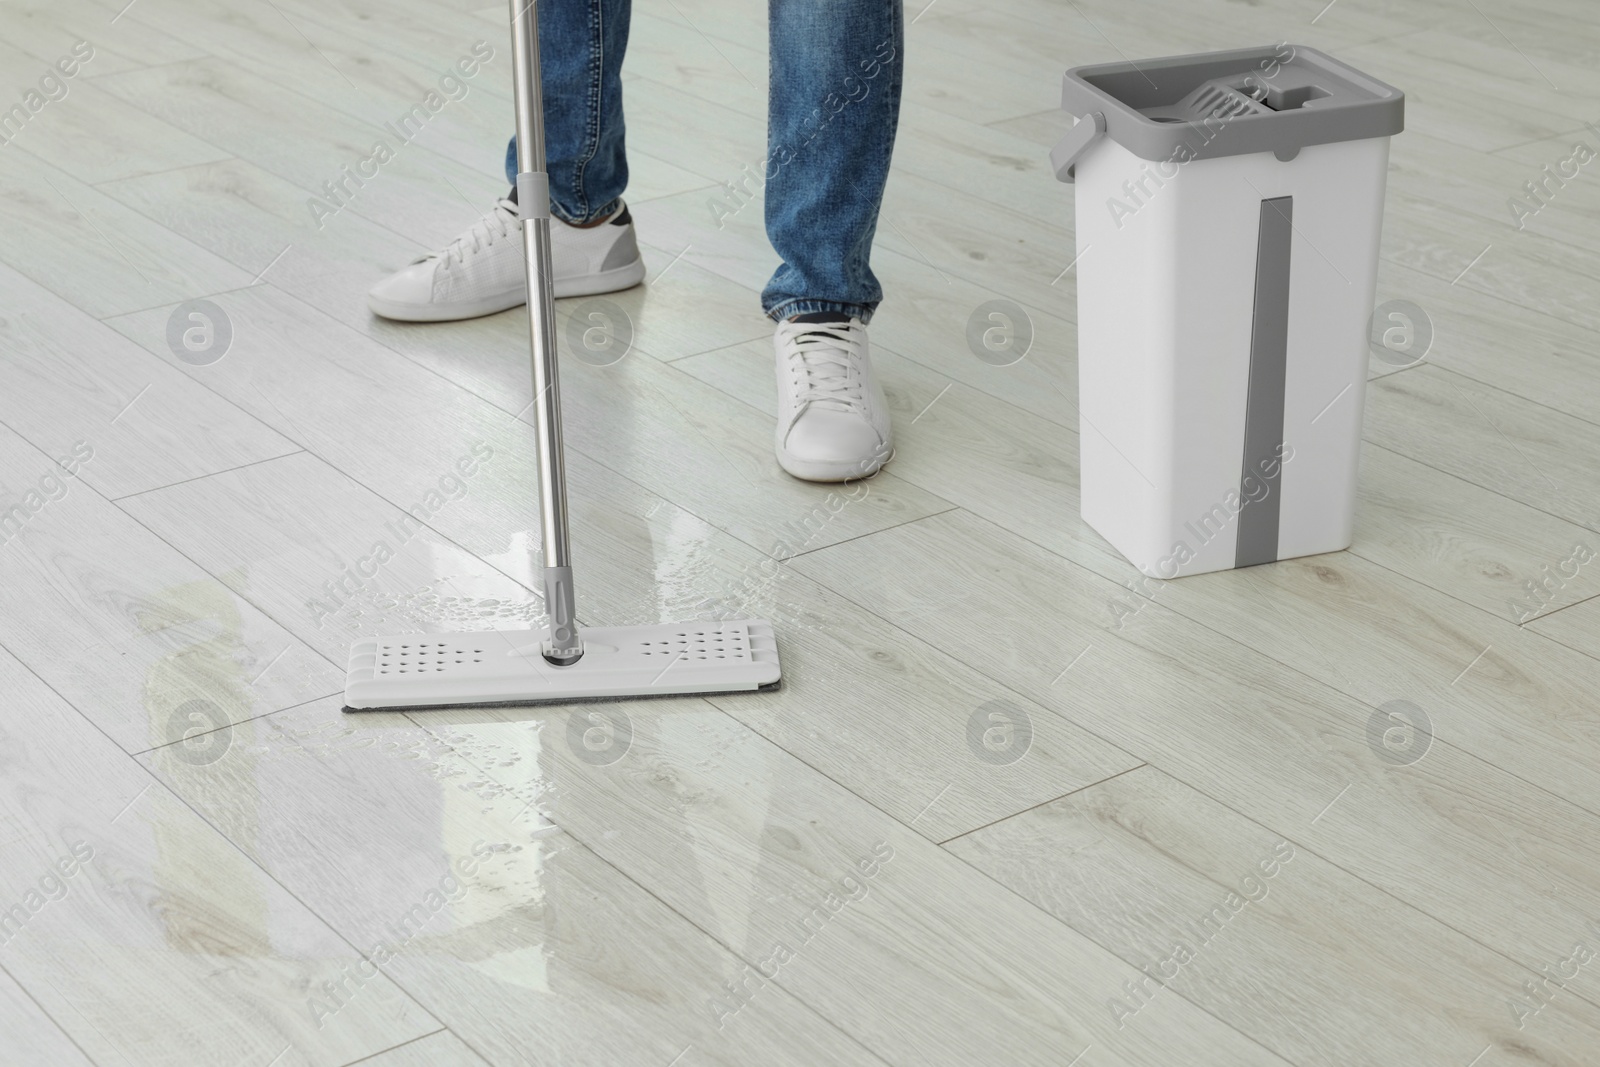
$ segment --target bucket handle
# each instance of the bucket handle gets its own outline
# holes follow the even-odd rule
[[[1106,127],[1104,113],[1096,111],[1081,117],[1072,128],[1068,130],[1050,153],[1052,167],[1059,181],[1070,183],[1074,181],[1073,167],[1090,145],[1105,133]]]

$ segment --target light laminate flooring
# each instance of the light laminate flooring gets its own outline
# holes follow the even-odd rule
[[[736,0],[639,0],[624,77],[633,208],[649,271],[645,285],[595,304],[560,302],[561,331],[602,309],[632,334],[623,360],[563,363],[580,616],[592,624],[667,621],[732,610],[775,620],[786,672],[779,693],[583,707],[342,715],[343,662],[359,635],[536,625],[534,458],[524,312],[432,327],[378,321],[362,301],[371,282],[459,232],[496,196],[511,113],[505,10],[478,0],[5,0],[0,25],[6,108],[83,40],[94,55],[0,152],[0,505],[43,499],[0,545],[0,1064],[267,1067],[1034,1065],[1057,1067],[1595,1067],[1600,1044],[1600,179],[1591,163],[1520,229],[1505,202],[1600,132],[1600,13],[1575,0],[914,0],[907,8],[905,107],[872,262],[887,293],[870,333],[897,429],[897,458],[850,497],[785,477],[771,458],[771,336],[756,296],[774,265],[758,197],[717,225],[707,202],[764,156],[766,9]],[[1170,582],[1146,581],[1079,519],[1072,190],[1049,174],[1065,66],[1278,41],[1317,46],[1407,90],[1409,129],[1393,143],[1377,297],[1421,306],[1434,340],[1421,364],[1371,368],[1354,545],[1348,552]],[[318,226],[306,202],[481,40],[495,57],[347,206]],[[1017,304],[1033,332],[1027,358],[999,368],[967,350],[967,317],[997,298]],[[167,334],[178,308],[204,298],[227,323],[227,353],[204,365],[176,358]],[[375,575],[339,585],[378,540],[394,551]],[[426,525],[395,534],[405,510],[443,489]]]

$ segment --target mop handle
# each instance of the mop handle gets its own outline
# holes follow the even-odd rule
[[[575,620],[575,598],[572,585],[552,281],[548,179],[545,169],[544,127],[535,0],[510,0],[518,173],[515,181],[524,240],[538,460],[544,599],[550,627],[542,652],[546,659],[559,664],[575,662],[583,652]]]

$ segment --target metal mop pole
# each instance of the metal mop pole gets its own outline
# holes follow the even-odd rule
[[[524,244],[538,458],[544,598],[551,629],[541,652],[548,661],[562,666],[575,662],[584,654],[576,622],[568,527],[551,264],[548,177],[546,172],[537,19],[534,0],[510,0],[518,167],[516,183]]]

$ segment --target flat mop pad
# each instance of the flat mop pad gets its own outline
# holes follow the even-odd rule
[[[552,665],[543,655],[545,631],[478,631],[369,638],[352,646],[345,696],[347,712],[468,706],[542,704],[776,690],[781,683],[777,647],[771,624],[761,620],[726,621],[583,628],[584,656],[569,666]]]

